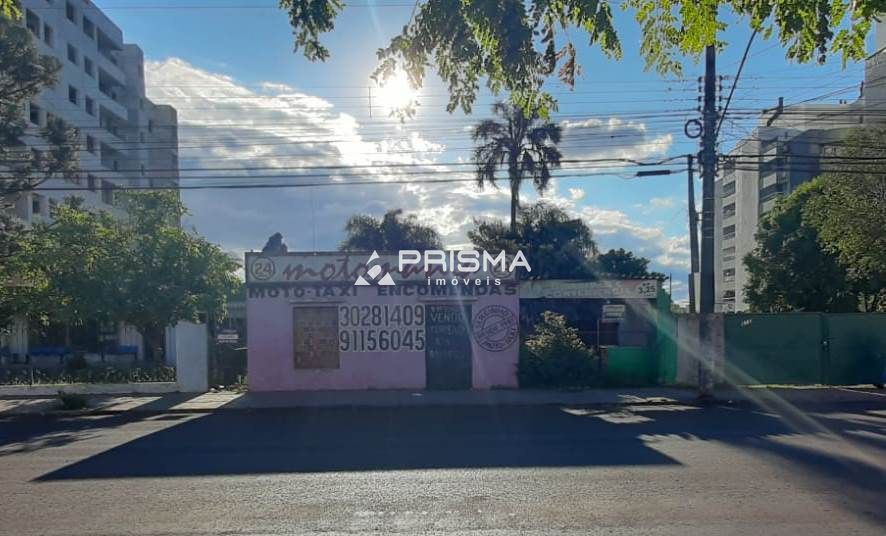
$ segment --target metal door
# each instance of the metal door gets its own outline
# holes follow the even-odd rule
[[[426,384],[428,389],[447,390],[468,389],[472,388],[472,352],[469,326],[471,317],[470,306],[452,305],[426,305]]]

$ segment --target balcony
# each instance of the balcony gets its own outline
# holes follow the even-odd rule
[[[111,75],[119,80],[125,80],[125,75],[119,65],[119,61],[116,53],[122,50],[122,45],[115,42],[100,29],[96,29],[97,39],[97,48],[99,53],[100,65],[110,73]]]

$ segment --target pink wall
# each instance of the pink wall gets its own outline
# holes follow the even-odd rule
[[[442,303],[455,303],[456,297],[439,298],[431,297],[378,295],[394,287],[348,287],[351,296],[322,298],[300,298],[286,297],[280,289],[296,287],[271,284],[264,289],[277,288],[280,296],[259,298],[247,290],[248,354],[248,373],[250,389],[255,391],[318,390],[345,389],[424,389],[426,384],[425,367],[425,351],[369,352],[340,352],[340,369],[295,369],[293,353],[293,315],[297,305],[427,304]],[[476,334],[471,333],[473,388],[517,387],[516,369],[518,357],[518,340],[509,342],[499,351],[490,351],[479,344]],[[505,308],[516,323],[519,313],[518,296],[515,292],[509,295],[501,294],[463,298],[472,308],[472,324],[486,307],[493,305]],[[399,283],[415,287],[424,283]]]

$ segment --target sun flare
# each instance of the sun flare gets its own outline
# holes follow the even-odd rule
[[[396,110],[403,109],[415,104],[419,92],[411,86],[407,75],[404,71],[400,71],[378,85],[377,91],[378,99],[378,104],[388,110]]]

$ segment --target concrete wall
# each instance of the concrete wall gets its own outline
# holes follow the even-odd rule
[[[302,301],[288,297],[284,291],[268,292],[261,298],[254,292],[247,300],[248,374],[250,390],[266,391],[348,389],[424,389],[426,385],[426,350],[356,352],[340,351],[340,368],[320,369],[296,369],[294,365],[294,316],[299,314],[297,304],[324,305],[422,305],[463,303],[470,304],[472,313],[471,324],[475,325],[479,314],[488,307],[499,306],[510,312],[516,323],[519,313],[517,294],[471,297],[459,299],[396,295],[380,295],[380,291],[386,293],[388,287],[355,287],[356,295],[341,299]],[[490,351],[483,348],[473,336],[471,342],[473,388],[517,387],[516,369],[518,356],[518,340],[514,340],[506,351]]]
[[[179,392],[204,392],[208,390],[209,373],[208,346],[209,342],[206,325],[185,322],[180,322],[174,328],[176,374]]]
[[[702,357],[702,352],[699,340],[699,324],[702,315],[696,314],[692,315],[677,315],[676,320],[677,354],[677,370],[675,382],[678,385],[684,385],[695,386],[699,385],[700,366]],[[708,319],[711,336],[714,372],[714,383],[722,383],[726,349],[725,344],[723,314],[713,313]]]

